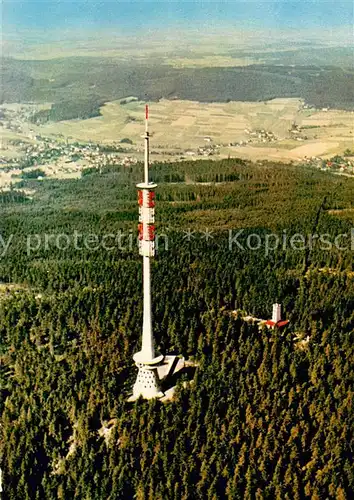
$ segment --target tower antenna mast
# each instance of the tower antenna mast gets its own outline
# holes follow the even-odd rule
[[[144,160],[144,181],[147,185],[149,182],[149,133],[148,128],[149,112],[149,108],[147,104],[145,106],[145,134],[144,139],[145,139]]]

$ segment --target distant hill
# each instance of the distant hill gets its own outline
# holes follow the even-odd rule
[[[0,102],[54,102],[52,110],[40,113],[36,118],[40,121],[85,118],[99,115],[99,108],[102,103],[132,95],[144,100],[156,101],[162,98],[173,98],[186,99],[204,102],[224,102],[229,100],[244,101],[260,101],[280,97],[301,97],[308,103],[316,107],[329,107],[341,109],[354,109],[354,74],[351,70],[328,66],[257,65],[240,67],[208,68],[174,68],[166,64],[148,63],[129,63],[107,58],[86,58],[80,57],[49,60],[45,61],[24,61],[7,58],[3,62],[3,78],[0,98]]]

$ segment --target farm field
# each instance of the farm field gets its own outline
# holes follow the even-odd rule
[[[214,152],[220,157],[234,156],[250,159],[268,158],[274,160],[302,160],[306,157],[316,156],[325,158],[342,153],[345,149],[353,147],[354,113],[350,111],[305,109],[302,99],[290,98],[280,98],[269,101],[255,102],[203,103],[191,101],[163,99],[151,105],[150,112],[151,131],[153,131],[152,146],[171,152],[192,154],[196,148],[205,146],[206,142],[220,147]],[[91,140],[95,142],[109,143],[126,138],[131,139],[138,148],[143,145],[141,139],[144,101],[133,101],[123,105],[118,101],[112,101],[101,107],[101,116],[84,120],[72,120],[48,123],[37,128],[42,135],[54,135],[58,134],[80,140]],[[294,125],[299,129],[295,134],[289,132]],[[270,141],[261,131],[273,134]]]

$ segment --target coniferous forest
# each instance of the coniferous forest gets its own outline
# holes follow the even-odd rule
[[[1,343],[1,449],[3,497],[10,500],[45,499],[113,500],[135,498],[140,500],[235,499],[350,499],[354,489],[353,454],[354,272],[353,268],[354,180],[305,167],[230,159],[218,162],[204,161],[152,165],[151,176],[158,184],[156,213],[159,250],[152,267],[154,330],[158,348],[165,353],[180,353],[199,364],[190,383],[179,380],[173,402],[147,401],[127,402],[137,371],[131,356],[139,350],[142,321],[142,266],[135,239],[138,214],[135,184],[142,179],[142,167],[108,167],[100,171],[90,169],[78,180],[24,179],[16,192],[1,195],[0,323]],[[242,318],[247,315],[270,319],[274,302],[282,303],[286,328],[270,330]],[[306,244],[299,249],[285,241],[295,234],[306,235]],[[265,241],[274,241],[277,234],[281,243],[265,250]],[[110,242],[110,249],[95,246],[97,242]],[[36,190],[32,198],[25,193]],[[239,231],[238,244],[233,239]],[[10,242],[5,252],[3,242]]]

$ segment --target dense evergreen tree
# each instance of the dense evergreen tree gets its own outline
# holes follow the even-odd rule
[[[324,248],[318,243],[299,251],[282,245],[266,254],[264,246],[251,252],[229,247],[228,230],[244,229],[240,241],[244,243],[252,232],[263,240],[269,232],[329,234],[331,241],[339,234],[350,234],[352,224],[354,181],[299,167],[267,164],[252,165],[240,160],[153,165],[152,174],[159,183],[158,206],[159,232],[168,234],[168,249],[161,247],[153,272],[155,332],[158,344],[164,352],[183,352],[187,357],[194,356],[199,364],[192,385],[179,384],[174,401],[166,405],[158,401],[130,403],[125,402],[136,375],[131,355],[138,350],[142,320],[141,265],[136,247],[112,250],[69,247],[63,250],[54,242],[44,246],[44,234],[104,234],[133,230],[137,216],[134,186],[141,172],[112,167],[102,173],[94,172],[77,181],[25,181],[38,190],[33,201],[24,205],[20,199],[11,198],[4,204],[0,227],[3,240],[14,235],[8,250],[0,261],[0,292],[2,453],[4,497],[10,499],[158,499],[349,498],[354,486],[351,458],[353,447],[353,407],[352,403],[354,348],[354,298],[352,249]],[[268,318],[274,301],[282,302],[291,324],[283,331],[260,329],[232,312],[234,308]],[[99,433],[103,425],[112,428],[106,441]],[[181,231],[196,230],[190,242]],[[209,240],[202,236],[206,228],[214,232]],[[38,234],[43,244],[34,245]]]

